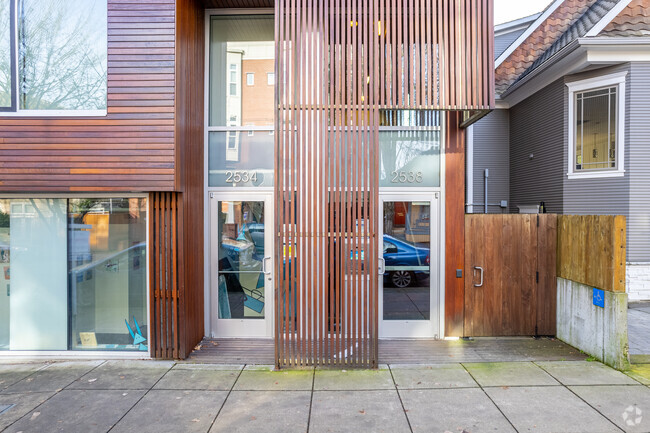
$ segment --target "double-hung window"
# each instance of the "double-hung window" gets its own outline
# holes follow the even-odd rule
[[[0,0],[0,115],[105,115],[107,106],[107,0]]]
[[[568,175],[569,179],[584,178],[624,176],[624,127],[625,105],[625,72],[605,76],[567,83],[569,91],[569,124]]]

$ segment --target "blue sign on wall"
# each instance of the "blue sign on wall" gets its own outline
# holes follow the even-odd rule
[[[596,288],[593,288],[593,303],[594,305],[599,307],[604,308],[604,304],[605,300],[604,295],[604,291]]]

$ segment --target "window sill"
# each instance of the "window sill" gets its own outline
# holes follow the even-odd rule
[[[0,118],[7,117],[107,117],[107,110],[18,110],[20,111],[8,112],[4,112],[0,111]]]
[[[583,179],[604,178],[623,177],[625,174],[625,170],[619,170],[615,171],[602,171],[571,173],[567,173],[568,179]]]

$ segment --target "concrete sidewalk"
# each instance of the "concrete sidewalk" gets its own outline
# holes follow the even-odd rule
[[[376,371],[314,369],[276,372],[267,366],[236,366],[145,361],[90,361],[43,364],[0,364],[0,430],[8,432],[153,432],[311,432],[391,432],[565,432],[650,432],[650,392],[647,372],[624,374],[596,362],[576,361],[475,363],[453,363],[429,365],[384,365]]]

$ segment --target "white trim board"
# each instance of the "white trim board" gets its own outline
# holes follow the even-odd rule
[[[555,0],[552,4],[548,6],[532,24],[499,56],[495,62],[495,69],[499,67],[515,50],[522,43],[532,34],[532,32],[538,28],[540,24],[544,22],[565,0]]]
[[[631,0],[619,0],[619,2],[599,21],[586,33],[585,37],[591,37],[596,36],[624,9],[628,6]]]

